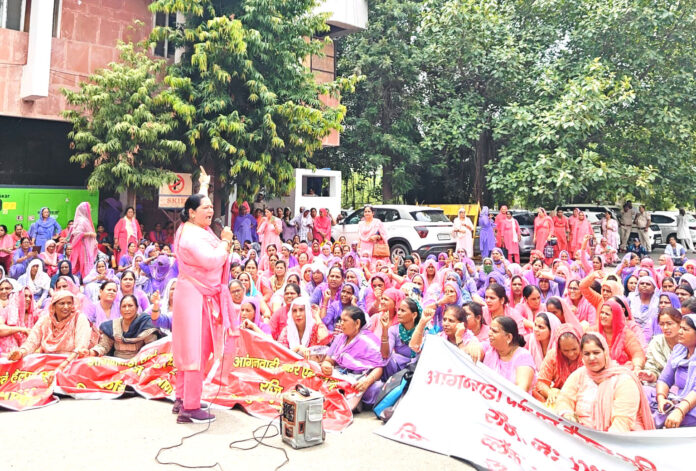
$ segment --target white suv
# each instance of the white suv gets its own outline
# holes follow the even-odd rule
[[[392,261],[416,251],[423,259],[429,255],[456,249],[456,244],[452,236],[453,225],[441,209],[422,206],[398,205],[380,205],[373,207],[375,217],[382,221],[387,232]],[[350,214],[332,228],[332,236],[336,240],[343,235],[349,243],[359,242],[358,224],[364,216],[362,208]]]

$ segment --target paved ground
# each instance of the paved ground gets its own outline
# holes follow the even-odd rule
[[[131,398],[110,401],[62,399],[61,403],[41,409],[17,413],[0,411],[0,422],[5,433],[0,437],[3,470],[33,471],[37,470],[162,471],[182,469],[172,465],[158,465],[154,459],[159,448],[176,444],[182,436],[201,429],[206,425],[177,425],[168,402]],[[403,471],[433,469],[441,471],[474,469],[457,460],[385,439],[373,433],[382,424],[371,414],[362,412],[345,432],[328,434],[324,445],[301,450],[286,448],[291,461],[281,471],[350,470]],[[281,451],[267,448],[244,451],[228,449],[229,442],[249,437],[254,429],[267,423],[236,410],[230,411],[219,410],[209,432],[186,441],[183,447],[161,454],[162,461],[177,461],[190,466],[220,463],[223,470],[272,471],[285,460]],[[268,440],[271,444],[280,445],[282,441],[278,437]]]

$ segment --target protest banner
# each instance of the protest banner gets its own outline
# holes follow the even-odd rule
[[[10,362],[4,359],[0,359],[0,406],[13,411],[27,410],[48,405],[58,401],[53,395],[53,388],[55,369],[64,361],[65,357],[61,355],[37,355],[28,357],[20,362]]]
[[[62,371],[56,371],[57,366],[65,359],[65,355],[29,355],[17,362],[0,359],[0,407],[18,411],[47,405],[58,400],[53,393],[80,399],[113,399],[122,396],[128,387],[147,399],[174,399],[175,370],[171,350],[171,337],[146,345],[133,359],[127,360],[110,357],[89,357],[75,360]],[[277,418],[282,406],[281,394],[301,384],[324,394],[324,428],[329,431],[342,431],[352,422],[352,413],[345,396],[352,397],[357,393],[347,381],[322,375],[319,364],[303,358],[273,341],[242,329],[236,354],[225,354],[220,365],[212,365],[203,389],[203,400],[211,402],[217,407],[230,408],[239,405],[252,415],[265,418]]]
[[[690,428],[620,433],[599,432],[560,418],[546,410],[540,403],[482,364],[474,364],[467,356],[443,339],[435,336],[428,336],[408,392],[398,405],[391,420],[375,433],[387,438],[440,453],[461,458],[493,471],[532,470],[604,471],[627,470],[646,471],[651,470],[668,471],[685,469],[683,455],[696,436],[696,430]]]

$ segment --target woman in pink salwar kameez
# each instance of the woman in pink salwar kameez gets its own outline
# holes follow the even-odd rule
[[[261,248],[261,254],[267,254],[267,247],[271,244],[275,244],[275,246],[278,250],[282,245],[280,235],[282,232],[282,220],[274,216],[272,211],[268,207],[265,211],[265,215],[259,223],[257,231],[262,245]]]
[[[96,233],[91,215],[91,208],[89,202],[84,202],[77,206],[73,225],[68,235],[68,240],[72,247],[70,258],[74,274],[78,274],[83,280],[94,267],[97,251],[97,246]]]
[[[372,206],[367,205],[364,209],[364,218],[358,223],[359,245],[359,254],[368,253],[374,260],[373,252],[374,244],[382,239],[385,243],[388,239],[386,231],[381,220],[374,218],[374,214]]]
[[[219,239],[210,228],[214,211],[211,199],[201,194],[188,197],[181,218],[183,222],[175,237],[175,252],[179,267],[179,275],[174,296],[174,306],[172,319],[173,349],[174,362],[177,369],[176,382],[176,400],[173,411],[178,414],[177,423],[208,422],[216,417],[200,407],[202,387],[208,361],[212,352],[215,358],[221,358],[225,344],[225,335],[229,329],[232,337],[238,336],[239,319],[233,315],[231,295],[227,287],[229,279],[229,252],[233,235],[228,226],[224,228]],[[207,186],[202,180],[202,192],[206,192]]]
[[[521,230],[518,222],[513,218],[511,213],[509,211],[506,217],[501,224],[502,239],[504,248],[508,251],[508,261],[515,263],[520,263],[519,246],[519,242],[521,239]]]
[[[537,216],[534,221],[534,241],[536,250],[543,251],[546,244],[553,231],[554,224],[552,218],[548,216],[546,212],[543,208],[539,208]]]
[[[125,216],[119,220],[114,229],[114,245],[116,248],[115,254],[117,262],[120,261],[120,257],[127,251],[128,246],[132,241],[137,246],[142,237],[142,231],[139,223],[135,216],[135,211],[133,207],[128,207],[126,210]]]
[[[579,211],[576,223],[571,228],[571,235],[570,248],[571,254],[573,254],[580,249],[585,236],[590,234],[594,235],[592,227],[584,212]]]

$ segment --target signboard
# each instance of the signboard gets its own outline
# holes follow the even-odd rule
[[[497,471],[665,471],[692,469],[683,461],[696,436],[696,429],[689,427],[673,429],[620,433],[599,432],[561,418],[548,411],[536,400],[485,366],[472,361],[444,339],[429,335],[408,391],[397,407],[391,419],[375,433],[399,442],[467,460],[486,469]]]
[[[193,193],[193,187],[191,174],[187,173],[175,173],[177,179],[172,183],[162,185],[159,190],[158,206],[162,209],[180,209],[184,207],[186,199]]]
[[[451,220],[458,217],[458,213],[460,208],[464,208],[467,216],[471,219],[474,226],[476,226],[481,207],[479,204],[425,204],[425,206],[442,209],[445,215]]]

